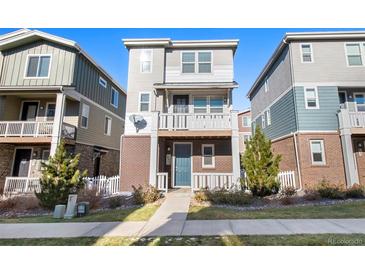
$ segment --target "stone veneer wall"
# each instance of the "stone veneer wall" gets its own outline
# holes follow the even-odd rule
[[[0,195],[3,191],[3,190],[5,182],[5,178],[11,174],[12,165],[13,161],[14,151],[15,146],[14,145],[4,144],[0,144]]]

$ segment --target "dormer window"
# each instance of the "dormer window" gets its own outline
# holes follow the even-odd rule
[[[27,61],[26,72],[26,77],[35,78],[48,78],[49,76],[50,67],[51,59],[51,55],[28,55]]]

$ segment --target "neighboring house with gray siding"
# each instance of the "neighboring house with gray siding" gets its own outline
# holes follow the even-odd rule
[[[88,169],[89,176],[102,174],[111,176],[118,174],[119,162],[120,137],[124,130],[124,125],[126,101],[126,94],[123,88],[84,51],[73,41],[36,30],[23,29],[0,36],[0,150],[4,152],[0,156],[0,189],[4,186],[5,181],[11,182],[35,180],[40,176],[41,162],[47,160],[49,155],[53,155],[60,140],[64,140],[69,151],[76,153],[81,153],[80,169]]]
[[[252,109],[253,126],[260,126],[273,143],[273,148],[275,152],[282,155],[281,170],[296,170],[297,184],[299,188],[305,188],[314,185],[323,180],[348,186],[358,183],[365,183],[365,119],[365,32],[324,32],[302,33],[287,33],[258,77],[248,93]]]

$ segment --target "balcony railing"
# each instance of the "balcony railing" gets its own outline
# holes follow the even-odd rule
[[[210,113],[204,113],[200,114],[194,113],[160,113],[159,116],[159,129],[162,130],[222,130],[226,130],[231,129],[231,114],[227,113],[216,114]]]
[[[53,121],[0,121],[0,137],[51,137],[53,132]],[[69,139],[76,139],[76,127],[69,124],[63,123],[62,128],[62,137]]]
[[[29,194],[40,191],[40,179],[38,178],[18,177],[6,177],[6,179],[4,189],[4,195],[21,194]]]

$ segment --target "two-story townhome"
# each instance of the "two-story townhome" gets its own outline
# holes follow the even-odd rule
[[[0,188],[4,187],[5,180],[9,184],[17,184],[22,187],[39,179],[41,171],[41,162],[47,160],[49,156],[54,154],[61,139],[64,139],[68,150],[75,153],[81,153],[80,169],[87,169],[89,176],[101,174],[108,175],[119,174],[119,161],[120,137],[124,129],[125,106],[126,94],[122,87],[107,74],[76,42],[36,30],[23,29],[0,36]]]
[[[245,149],[245,142],[250,139],[252,134],[251,131],[251,110],[248,108],[238,113],[238,119],[239,139],[239,151],[241,156],[244,153]]]
[[[125,133],[121,143],[121,186],[123,191],[130,191],[133,186],[146,185],[150,184],[160,189],[173,188],[197,188],[205,186],[223,186],[237,181],[240,173],[239,158],[239,142],[237,114],[232,108],[232,90],[238,86],[233,77],[233,60],[239,40],[210,40],[178,41],[167,39],[126,39],[122,41],[129,51],[128,95]]]
[[[349,187],[356,183],[365,183],[365,155],[363,154],[365,143],[365,32],[331,32],[287,33],[249,91],[248,96],[251,101],[252,116],[254,126],[260,126],[268,137],[272,140],[274,151],[282,155],[281,170],[295,170],[299,188],[304,188],[324,180],[333,183],[343,184]]]

